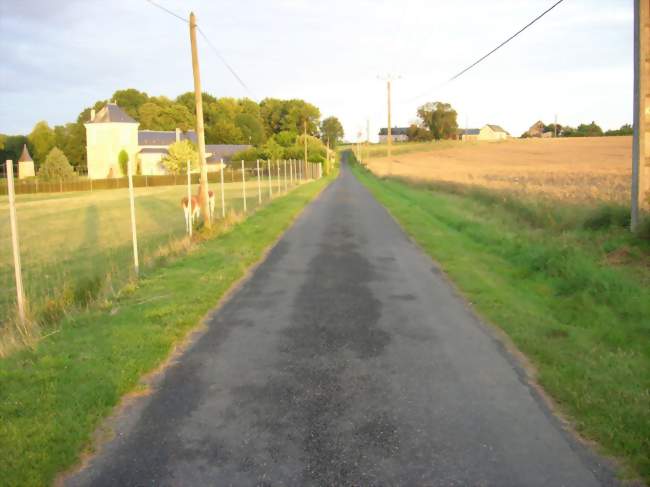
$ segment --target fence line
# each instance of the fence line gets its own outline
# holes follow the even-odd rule
[[[188,232],[176,220],[183,221],[182,209],[178,202],[185,192],[182,186],[187,185],[188,206],[192,197],[192,185],[199,184],[200,173],[157,176],[135,176],[129,164],[127,178],[50,183],[35,182],[31,184],[17,181],[11,167],[7,168],[8,178],[6,188],[14,249],[14,265],[12,269],[8,246],[0,265],[0,283],[6,292],[0,301],[0,327],[13,314],[12,309],[17,306],[19,315],[24,316],[27,303],[37,322],[45,311],[45,301],[57,296],[70,286],[87,285],[94,279],[116,279],[117,285],[129,276],[137,276],[142,264],[157,260],[162,245],[167,245]],[[301,161],[276,159],[247,164],[243,160],[240,169],[231,168],[231,177],[242,176],[235,187],[227,187],[223,164],[217,172],[209,173],[209,181],[220,184],[221,200],[221,217],[226,219],[228,207],[253,211],[249,203],[257,207],[300,185],[304,180],[297,178],[297,166],[310,167],[310,176],[320,174],[315,164]],[[17,208],[15,194],[47,193],[52,185],[59,191],[87,190],[93,193],[78,197],[41,200],[37,198],[24,199]],[[248,190],[255,191],[246,184],[249,177],[257,177],[257,205],[248,200]],[[180,190],[140,192],[136,196],[135,188],[177,186]],[[263,162],[268,165],[268,198],[264,198],[262,188]],[[128,189],[128,193],[106,193],[102,196],[98,189]],[[23,234],[22,248],[18,238],[19,225]],[[78,299],[86,299],[82,287]],[[16,296],[11,297],[12,288],[16,289]]]

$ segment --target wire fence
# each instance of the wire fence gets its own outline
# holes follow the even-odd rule
[[[102,180],[98,188],[95,180],[91,191],[88,181],[75,181],[62,187],[39,186],[38,191],[30,191],[16,181],[15,206],[24,289],[30,316],[40,323],[56,322],[71,305],[83,305],[95,300],[105,292],[119,290],[133,275],[133,255],[128,178],[109,181]],[[216,225],[226,220],[252,213],[273,199],[284,195],[303,183],[321,177],[323,169],[317,164],[294,160],[288,161],[259,161],[259,173],[255,162],[226,167],[222,172],[208,173],[209,188],[214,194],[215,209],[213,219]],[[133,176],[135,209],[139,258],[143,268],[163,261],[187,244],[185,218],[181,200],[188,195],[187,175],[170,176]],[[2,325],[15,321],[17,305],[8,196],[2,196],[0,200],[0,282],[3,290],[0,299],[0,318]],[[200,174],[191,174],[190,190],[192,195],[198,195]]]

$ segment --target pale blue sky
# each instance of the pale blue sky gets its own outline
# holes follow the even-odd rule
[[[399,1],[357,0],[223,0],[218,2],[195,0],[157,0],[161,4],[185,16],[194,9],[200,25],[259,99],[266,97],[303,98],[320,106],[323,116],[336,115],[343,121],[347,139],[355,140],[369,118],[373,137],[386,120],[385,84],[376,77],[389,72],[402,77],[394,83],[394,125],[405,125],[414,120],[417,106],[426,101],[449,101],[458,110],[460,125],[499,124],[517,136],[539,118],[550,123],[556,113],[560,123],[574,125],[595,120],[605,128],[614,128],[632,120],[632,0],[566,0],[533,27],[459,80],[436,89],[439,84],[482,55],[555,2],[551,0],[403,0]],[[0,67],[0,133],[27,133],[38,120],[45,119],[52,125],[73,121],[83,108],[121,88],[133,87],[154,95],[174,96],[192,89],[188,26],[141,0],[47,0],[0,0],[0,41],[3,57]],[[252,96],[242,88],[199,37],[203,89],[217,96]]]

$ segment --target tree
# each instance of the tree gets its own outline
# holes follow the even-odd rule
[[[407,129],[407,135],[410,141],[429,141],[433,139],[433,134],[425,127],[418,126],[417,124],[411,124]]]
[[[5,146],[5,141],[6,143],[7,136],[3,134],[0,134],[0,151],[4,150]]]
[[[50,150],[38,172],[38,177],[44,181],[51,181],[68,180],[74,178],[74,169],[69,163],[67,157],[59,148],[55,147]]]
[[[83,123],[69,123],[63,126],[54,126],[55,140],[55,145],[63,151],[67,156],[71,165],[75,167],[86,165],[86,132]]]
[[[123,149],[119,152],[118,157],[118,163],[120,168],[123,175],[126,176],[128,175],[128,167],[129,157],[127,152]]]
[[[590,124],[580,124],[576,131],[576,136],[585,137],[602,136],[603,134],[602,128],[597,125],[593,120]]]
[[[52,128],[44,121],[39,121],[34,127],[32,131],[28,136],[28,138],[33,149],[32,156],[37,164],[42,164],[46,157],[55,146],[56,140],[55,134]]]
[[[263,143],[265,138],[264,129],[263,125],[260,119],[249,113],[239,113],[235,119],[235,124],[240,131],[242,135],[243,142],[257,146]]]
[[[206,142],[212,144],[240,144],[244,142],[244,137],[240,128],[235,125],[235,123],[227,120],[220,120],[205,129]]]
[[[141,92],[132,88],[123,90],[119,90],[114,93],[111,99],[124,110],[128,114],[133,118],[137,119],[139,115],[139,108],[150,99],[146,92]]]
[[[29,152],[33,154],[33,148],[27,137],[22,135],[18,135],[14,136],[10,135],[6,135],[4,141],[4,148],[0,150],[0,163],[4,164],[6,160],[18,161],[24,145],[27,144]]]
[[[168,149],[168,155],[164,156],[162,160],[162,163],[170,174],[179,174],[185,172],[186,170],[188,159],[192,169],[196,169],[199,167],[198,158],[198,154],[192,143],[188,140],[181,140],[170,145]]]
[[[194,117],[186,106],[174,102],[164,97],[153,97],[139,107],[138,115],[141,129],[158,130],[175,130],[175,128],[179,128],[184,131],[189,130],[194,127]]]
[[[331,116],[322,120],[320,130],[322,139],[327,143],[329,140],[330,147],[335,149],[339,142],[344,136],[344,131],[342,125],[338,119],[338,118]]]
[[[612,129],[608,130],[603,134],[606,136],[616,136],[633,135],[634,130],[633,129],[632,125],[628,124],[624,124],[618,129],[610,130]]]
[[[455,135],[458,128],[457,119],[457,112],[452,108],[450,104],[441,102],[436,102],[432,103],[427,103],[423,105],[418,109],[417,113],[423,125],[427,127],[436,140],[452,138]]]

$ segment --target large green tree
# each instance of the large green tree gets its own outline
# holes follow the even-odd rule
[[[44,121],[38,121],[28,136],[28,138],[33,149],[32,156],[37,164],[42,164],[45,160],[46,157],[55,145],[56,141],[56,137],[53,129]]]
[[[335,148],[338,144],[340,140],[344,137],[344,131],[342,125],[338,119],[338,118],[331,116],[322,121],[320,130],[322,139],[327,143],[328,141],[331,148]]]
[[[27,144],[29,152],[33,153],[33,148],[27,137],[23,135],[3,135],[4,139],[4,147],[0,151],[0,163],[4,164],[6,160],[18,161],[24,145]]]
[[[141,92],[132,88],[123,90],[119,90],[114,93],[111,99],[127,113],[136,120],[138,117],[140,107],[150,99],[146,92]]]
[[[154,97],[140,106],[138,113],[140,125],[140,129],[159,130],[172,130],[179,128],[185,131],[194,128],[194,117],[190,111],[183,105],[174,102],[165,97]]]
[[[425,103],[418,109],[417,114],[423,125],[427,127],[432,134],[433,138],[437,140],[451,138],[455,135],[458,128],[457,117],[457,113],[450,104],[441,102]]]
[[[54,126],[55,140],[55,145],[61,149],[66,155],[71,165],[75,167],[86,165],[86,147],[85,128],[82,123],[69,123],[63,126]]]

